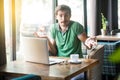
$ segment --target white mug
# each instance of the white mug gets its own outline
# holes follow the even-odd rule
[[[79,54],[71,54],[70,56],[70,60],[74,61],[72,62],[77,62],[79,58]]]

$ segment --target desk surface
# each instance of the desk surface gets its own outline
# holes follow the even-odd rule
[[[19,61],[15,61],[11,62],[6,65],[0,67],[1,72],[5,74],[6,75],[11,75],[9,74],[15,75],[19,74],[18,75],[22,74],[20,75],[27,74],[35,74],[41,76],[42,80],[70,80],[70,78],[71,78],[82,72],[84,72],[98,64],[100,62],[96,59],[89,59],[89,62],[85,62],[83,61],[82,63],[76,64],[70,64],[72,63],[65,64],[61,64],[49,65],[51,66],[47,65],[39,64],[35,63],[25,62]]]
[[[97,40],[101,40],[110,41],[116,41],[120,40],[120,34],[116,35],[106,35],[104,36],[100,35],[96,36],[97,38]]]

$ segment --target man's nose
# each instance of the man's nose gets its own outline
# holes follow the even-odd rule
[[[62,16],[62,20],[65,21],[65,16]]]

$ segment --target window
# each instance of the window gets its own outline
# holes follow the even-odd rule
[[[24,36],[33,37],[33,33],[39,29],[39,27],[44,26],[48,28],[50,27],[48,26],[54,22],[54,11],[53,13],[56,3],[55,1],[59,2],[56,4],[65,4],[71,7],[72,11],[72,14],[71,19],[77,21],[83,25],[84,27],[84,18],[83,1],[85,0],[74,0],[76,1],[68,0],[36,0],[4,0],[5,6],[5,28],[6,36],[5,34],[6,40],[6,46],[8,61],[13,60],[13,55],[15,56],[17,60],[19,60],[23,59],[23,53],[21,53],[20,47],[24,46],[22,44],[21,46],[22,39],[21,41],[22,36]],[[14,21],[16,25],[15,24],[15,31],[13,31],[14,29],[12,29],[12,22],[13,18],[12,13],[12,8],[15,8],[15,18],[16,20]],[[14,40],[13,36],[11,35],[15,34],[16,35],[16,39]],[[16,55],[13,54],[13,49],[11,48],[15,48],[15,51]],[[15,7],[13,7],[12,2],[13,1],[15,1]],[[13,41],[17,42],[15,44],[17,45],[12,45]]]
[[[20,26],[20,28],[18,27],[18,31],[19,31],[19,29],[20,29],[20,38],[22,38],[22,36],[31,36],[32,37],[34,32],[36,32],[39,29],[39,27],[41,27],[41,26],[46,26],[46,27],[49,27],[50,24],[52,23],[52,1],[49,0],[22,0],[22,2],[21,2],[22,4],[21,4],[21,21],[20,21],[20,25],[19,26]],[[20,52],[20,47],[22,47],[23,45],[19,45],[23,41],[20,39],[20,43],[16,44],[19,45],[19,50],[17,51],[18,54],[17,54],[18,55],[18,60],[20,57],[19,57],[19,54],[21,54],[21,52]],[[19,33],[19,32],[16,32]],[[19,36],[19,35],[16,35]],[[16,6],[17,7],[17,6]]]
[[[15,20],[16,24],[16,29],[15,33],[12,34],[13,30],[11,26],[12,22],[13,15],[12,17],[11,12],[11,7],[12,9],[11,3],[12,3],[11,0],[6,0],[4,0],[5,6],[5,18],[6,16],[5,22],[6,26],[5,24],[6,30],[5,28],[6,36],[6,47],[8,59],[7,60],[9,61],[13,59],[11,59],[12,57],[12,52],[13,54],[12,48],[16,48],[16,56],[18,60],[23,58],[22,53],[20,53],[20,47],[22,47],[20,43],[21,43],[21,37],[24,36],[29,36],[33,37],[33,33],[38,30],[39,27],[42,26],[46,26],[48,27],[52,22],[52,15],[53,17],[52,8],[52,1],[50,0],[12,0],[13,1],[15,1],[15,12],[16,22]],[[12,37],[13,34],[17,35],[16,36],[16,46],[13,46],[12,41],[14,41]]]

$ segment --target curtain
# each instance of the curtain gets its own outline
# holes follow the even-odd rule
[[[118,29],[118,11],[117,6],[118,6],[117,2],[119,1],[116,0],[95,0],[97,1],[96,4],[97,5],[96,8],[97,6],[96,13],[97,13],[96,16],[97,14],[96,20],[96,24],[97,22],[96,27],[97,27],[96,30],[97,34],[96,32],[97,35],[101,34],[100,31],[102,25],[101,24],[101,13],[103,13],[106,18],[108,22],[107,27],[108,35],[110,35],[110,31],[116,29]]]
[[[4,0],[0,0],[0,65],[6,64],[6,58],[5,45],[5,32],[4,27],[5,29],[4,24]]]
[[[109,16],[109,13],[111,13],[111,18],[108,20],[112,20],[111,23],[112,23],[110,27],[111,27],[112,30],[117,29],[118,29],[118,7],[117,9],[118,5],[118,0],[110,0],[109,2],[109,6],[111,6],[111,10],[110,8],[111,12],[109,12],[108,13]]]
[[[118,7],[117,9],[118,5],[118,0],[87,0],[87,31],[88,35],[100,35],[101,33],[100,29],[101,29],[102,26],[101,21],[101,13],[103,13],[108,22],[107,25],[107,31],[108,35],[110,35],[110,31],[116,29],[118,29]]]

